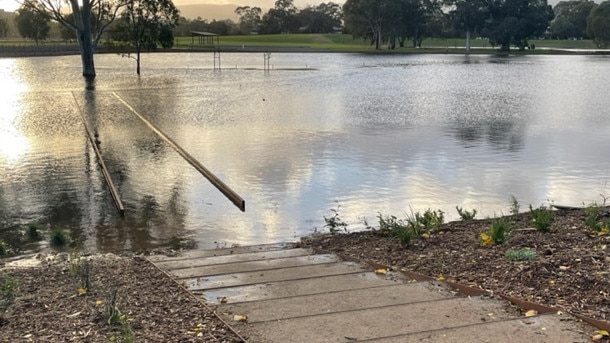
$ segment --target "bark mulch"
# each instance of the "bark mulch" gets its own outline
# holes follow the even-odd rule
[[[414,240],[411,246],[404,247],[386,233],[375,230],[346,234],[313,236],[302,239],[303,245],[343,254],[355,258],[407,270],[493,292],[504,294],[528,301],[610,322],[610,235],[597,233],[585,225],[586,216],[584,210],[555,210],[550,232],[540,232],[533,228],[531,215],[526,213],[505,217],[515,224],[505,243],[494,245],[482,245],[481,234],[489,231],[491,219],[450,222],[429,233],[429,237]],[[508,250],[516,251],[527,248],[536,253],[534,259],[523,261],[511,261],[506,255]]]
[[[46,261],[41,267],[25,268],[8,268],[0,271],[0,296],[6,295],[7,275],[18,284],[12,303],[7,304],[0,298],[0,311],[5,306],[6,312],[0,314],[0,342],[164,342],[242,342],[241,338],[235,333],[211,311],[149,262],[139,257],[119,257],[112,255],[101,255],[91,259],[83,257],[69,261]],[[86,281],[90,286],[85,289]],[[66,256],[61,254],[54,257]]]

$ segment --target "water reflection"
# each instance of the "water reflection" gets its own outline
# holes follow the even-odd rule
[[[205,65],[212,60],[206,54],[148,54],[142,77],[136,79],[130,62],[111,55],[99,56],[96,84],[84,83],[71,57],[0,60],[3,72],[18,91],[3,97],[0,121],[0,232],[5,238],[30,220],[67,227],[84,250],[102,251],[150,249],[159,246],[213,247],[216,242],[246,244],[290,240],[322,227],[324,218],[339,204],[341,217],[350,223],[351,230],[364,227],[362,216],[372,224],[379,213],[399,215],[428,208],[443,209],[449,219],[456,219],[455,206],[478,210],[483,216],[506,211],[511,193],[524,204],[539,204],[548,200],[575,205],[594,200],[602,192],[610,163],[598,147],[605,145],[610,130],[609,99],[595,89],[607,89],[609,81],[603,78],[610,66],[594,57],[564,56],[533,56],[514,58],[480,56],[367,56],[335,54],[274,55],[274,63],[283,68],[266,74],[258,70],[251,54],[227,54],[222,64],[238,66],[220,73]],[[248,211],[243,214],[124,106],[112,94],[117,93],[246,199]],[[86,136],[79,108],[99,138],[99,147],[126,207],[125,218],[118,216]],[[307,64],[311,71],[289,70]]]

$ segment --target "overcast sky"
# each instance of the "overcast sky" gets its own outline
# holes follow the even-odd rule
[[[230,4],[254,6],[265,8],[272,8],[276,0],[204,0],[174,0],[174,5],[197,4]],[[0,8],[8,11],[12,11],[19,7],[19,3],[15,0],[0,0]],[[308,5],[316,5],[323,2],[327,2],[332,0],[323,1],[319,0],[294,0],[295,7],[302,8]],[[335,3],[343,4],[345,0],[336,0]]]
[[[230,4],[254,6],[265,8],[272,8],[276,0],[203,0],[174,0],[175,5],[196,4]],[[19,7],[17,0],[0,0],[0,8],[8,11],[12,11]],[[294,0],[294,4],[299,8],[303,8],[307,5],[316,5],[323,2],[333,1],[331,0],[322,1],[320,0]],[[549,4],[554,5],[561,0],[549,0]],[[335,0],[336,3],[343,4],[345,0]]]

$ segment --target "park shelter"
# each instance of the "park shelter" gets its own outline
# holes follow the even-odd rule
[[[210,45],[219,44],[219,39],[220,35],[209,32],[195,31],[191,31],[191,45]],[[197,37],[197,42],[195,42],[195,37]]]

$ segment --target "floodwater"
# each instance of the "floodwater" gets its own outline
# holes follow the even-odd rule
[[[610,60],[604,56],[384,56],[349,54],[271,54],[271,71],[263,71],[264,54],[222,54],[219,61],[210,53],[159,54],[143,55],[143,75],[137,78],[133,60],[115,55],[96,55],[97,78],[93,89],[86,90],[78,56],[0,59],[0,238],[10,242],[25,224],[35,221],[48,227],[65,226],[81,250],[95,252],[151,249],[157,247],[209,247],[287,241],[324,229],[324,219],[336,210],[352,231],[376,224],[377,214],[403,216],[414,211],[442,209],[449,220],[459,219],[455,207],[479,210],[479,217],[507,214],[511,195],[520,202],[522,210],[543,204],[583,205],[610,195],[607,185],[610,168],[607,146],[610,135]],[[246,200],[246,212],[242,212],[126,107],[121,98],[160,129]],[[125,217],[118,215],[84,130],[83,117],[99,136],[101,153],[126,207]],[[44,242],[25,249],[44,248]]]

